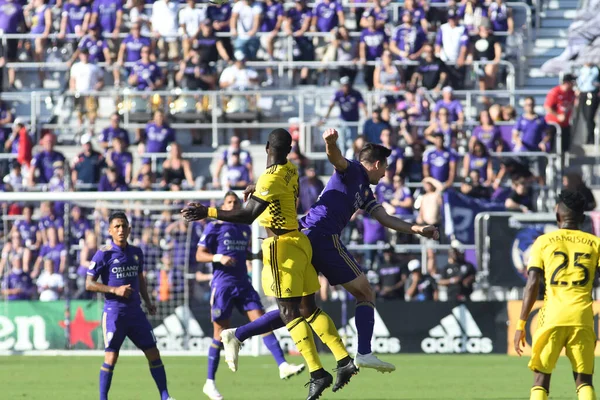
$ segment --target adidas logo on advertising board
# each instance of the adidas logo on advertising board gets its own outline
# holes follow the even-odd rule
[[[451,314],[441,319],[440,323],[429,331],[429,337],[424,339],[421,343],[422,350],[426,353],[471,353],[475,354],[484,353],[491,353],[493,349],[493,343],[491,339],[483,336],[481,331],[467,307],[463,304],[452,309]]]
[[[400,339],[391,336],[388,328],[376,309],[374,314],[375,320],[373,338],[371,343],[373,352],[382,354],[389,353],[399,353],[401,350],[401,346]],[[344,342],[348,350],[352,354],[357,352],[357,339],[358,337],[355,322],[355,317],[352,317],[346,326],[339,329],[338,331]]]
[[[197,321],[193,316],[190,309],[185,306],[180,306],[175,309],[174,313],[164,318],[161,324],[154,328],[153,332],[157,341],[157,347],[161,350],[184,350],[184,341],[186,337],[186,329],[189,339],[188,346],[188,350],[207,352],[212,342],[212,338],[205,335],[201,327]]]

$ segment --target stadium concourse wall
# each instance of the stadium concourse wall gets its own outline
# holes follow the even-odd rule
[[[373,341],[374,351],[383,354],[412,353],[435,354],[504,354],[515,355],[510,342],[513,336],[522,301],[453,303],[449,302],[430,302],[378,301]],[[65,335],[65,302],[16,301],[7,303],[0,317],[0,355],[99,355],[103,348],[103,336],[101,326],[102,307],[100,302],[93,301],[71,301],[70,342]],[[192,302],[189,309],[180,306],[174,309],[173,313],[159,321],[153,321],[155,335],[162,353],[168,355],[197,356],[206,355],[212,339],[212,328],[209,317],[209,305],[205,302]],[[341,321],[344,306],[353,314],[352,302],[329,301],[321,304],[322,308],[331,315],[351,353],[355,350],[356,332],[353,315],[347,321]],[[530,345],[537,323],[537,315],[543,303],[539,300],[535,305],[526,326],[527,336],[526,355],[530,350]],[[296,352],[285,328],[275,332],[287,352]],[[600,302],[593,302],[596,333],[600,312]],[[142,355],[141,351],[125,350],[122,355]],[[233,327],[243,322],[242,317],[236,315],[233,319]],[[250,345],[242,348],[242,354],[250,354]],[[182,319],[189,310],[192,317],[188,322]]]

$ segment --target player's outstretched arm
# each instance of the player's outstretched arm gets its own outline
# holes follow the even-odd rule
[[[532,308],[537,298],[540,282],[543,277],[543,271],[538,268],[530,268],[528,272],[528,277],[524,293],[520,318],[515,334],[514,343],[515,350],[520,356],[522,353],[522,348],[525,344],[525,331],[524,333],[525,324],[528,318]]]
[[[231,210],[223,210],[212,207],[207,207],[197,203],[191,203],[184,209],[181,212],[186,221],[189,222],[200,220],[208,217],[227,222],[240,223],[248,225],[252,224],[253,221],[261,215],[268,206],[268,202],[260,200],[255,197],[251,197],[244,208]]]
[[[384,207],[379,206],[372,211],[371,216],[374,218],[384,226],[399,232],[407,234],[414,234],[437,240],[439,239],[439,231],[437,227],[430,225],[419,225],[408,223],[398,218],[387,213]]]
[[[323,134],[323,138],[325,142],[326,146],[326,153],[329,161],[334,167],[338,171],[342,172],[346,170],[348,165],[348,162],[342,154],[338,146],[337,145],[338,133],[335,129],[329,128]]]
[[[148,294],[147,288],[147,284],[145,278],[145,277],[141,272],[138,276],[139,284],[140,295],[143,300],[146,307],[151,316],[156,314],[156,307],[150,298]]]
[[[98,279],[88,275],[86,279],[86,290],[93,292],[109,294],[113,294],[122,297],[128,298],[134,290],[128,285],[124,285],[117,287],[110,286],[102,284],[96,281]]]

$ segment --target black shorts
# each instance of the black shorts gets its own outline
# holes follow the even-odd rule
[[[1,56],[5,57],[7,63],[8,62],[13,62],[17,61],[18,53],[18,45],[19,39],[6,39],[6,46],[0,48],[1,49],[0,53]]]
[[[301,38],[301,40],[296,40],[295,45],[293,51],[293,61],[304,61],[306,62],[315,61],[315,51],[313,43],[305,38]]]

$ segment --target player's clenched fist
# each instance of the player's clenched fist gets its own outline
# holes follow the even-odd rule
[[[130,284],[126,285],[124,285],[117,287],[114,293],[116,295],[120,297],[129,298],[133,291]]]
[[[187,207],[181,211],[184,218],[187,222],[202,220],[208,216],[208,208],[202,204],[196,203],[189,203]]]
[[[323,138],[327,144],[334,144],[337,140],[339,135],[338,134],[337,130],[336,130],[332,128],[328,128],[323,134]]]
[[[435,240],[439,240],[439,232],[438,228],[432,225],[428,225],[426,226],[422,226],[418,234],[424,237]]]

